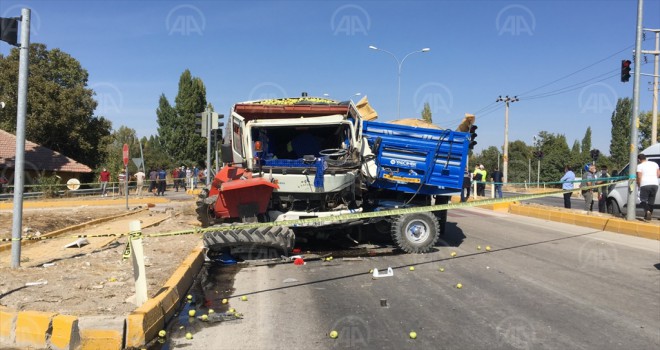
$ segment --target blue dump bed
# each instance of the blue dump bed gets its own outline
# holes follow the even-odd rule
[[[459,192],[462,186],[469,148],[469,133],[446,130],[432,129],[385,123],[364,121],[363,126],[363,133],[376,157],[378,171],[375,181],[369,186],[377,188],[386,189],[407,193],[416,193],[432,195],[449,194]]]

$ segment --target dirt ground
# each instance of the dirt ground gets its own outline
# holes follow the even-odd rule
[[[90,244],[77,248],[63,248],[77,239],[69,236],[81,234],[115,234],[128,232],[128,223],[132,220],[141,220],[143,235],[192,229],[197,223],[192,201],[158,204],[152,208],[132,208],[132,215],[88,226],[83,229],[64,233],[62,238],[44,240],[21,246],[21,268],[15,269],[10,268],[11,250],[0,252],[0,304],[14,310],[49,311],[78,316],[95,315],[122,316],[135,309],[131,299],[135,294],[132,259],[122,259],[127,240],[127,236],[88,238]],[[153,296],[194,247],[202,245],[200,237],[193,234],[153,238],[145,237],[143,241],[149,297]],[[44,234],[52,231],[98,218],[127,213],[125,206],[76,207],[30,210],[24,212],[24,228],[29,227],[32,233],[38,231]],[[0,236],[4,238],[11,237],[11,211],[2,211],[0,215]],[[37,285],[26,286],[27,282]]]

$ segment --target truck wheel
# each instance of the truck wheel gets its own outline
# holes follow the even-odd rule
[[[208,227],[214,223],[213,207],[211,205],[207,204],[205,200],[208,198],[209,190],[204,187],[199,194],[196,203],[196,208],[197,218],[200,223],[202,227]]]
[[[283,226],[273,226],[271,227],[265,227],[242,229],[238,229],[219,231],[213,231],[205,232],[203,236],[204,246],[213,251],[219,251],[225,248],[238,247],[273,248],[278,250],[287,254],[293,249],[295,241],[295,234],[290,228]]]
[[[429,251],[435,244],[439,237],[439,226],[438,221],[434,214],[430,213],[417,213],[402,215],[395,218],[392,223],[392,237],[397,246],[404,251],[408,253],[424,253]]]

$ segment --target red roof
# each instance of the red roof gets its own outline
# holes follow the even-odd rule
[[[25,170],[43,170],[63,172],[82,173],[91,173],[92,169],[89,167],[61,154],[60,153],[26,140],[25,147]],[[14,168],[16,152],[16,137],[15,135],[0,129],[0,167]]]

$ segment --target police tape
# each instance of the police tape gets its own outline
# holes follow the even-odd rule
[[[613,185],[609,183],[567,190],[558,190],[533,194],[527,194],[501,198],[495,198],[464,202],[390,209],[370,212],[360,212],[299,219],[275,221],[271,222],[222,224],[205,228],[194,228],[186,230],[148,234],[139,233],[141,238],[153,238],[204,233],[279,226],[300,227],[314,226],[319,227],[337,223],[393,216],[405,215],[474,207],[522,201],[579,191],[591,190],[606,186]],[[119,237],[128,236],[136,232],[114,234],[62,235],[54,237],[30,237],[3,239],[0,242],[26,240],[39,240],[65,238],[76,238]],[[128,242],[123,257],[130,256],[130,247]]]

